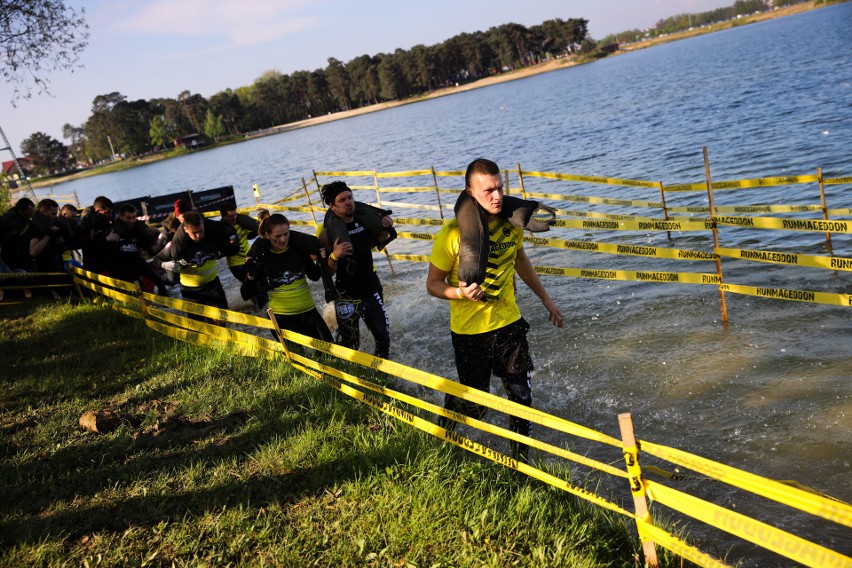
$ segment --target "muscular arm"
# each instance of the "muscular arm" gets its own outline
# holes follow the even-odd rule
[[[485,295],[477,283],[469,285],[461,281],[459,287],[453,287],[447,283],[448,272],[440,269],[434,265],[430,263],[426,283],[427,291],[430,295],[441,299],[452,300],[466,299],[472,301],[479,301]]]
[[[517,273],[526,284],[536,295],[542,302],[549,313],[549,319],[557,327],[563,327],[564,321],[561,312],[547,293],[524,249],[521,247],[518,251],[515,264],[515,269]]]

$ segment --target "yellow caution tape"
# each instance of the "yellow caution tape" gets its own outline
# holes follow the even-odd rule
[[[814,183],[819,181],[819,176],[815,175],[787,176],[783,176],[762,178],[741,180],[737,180],[713,182],[711,187],[715,190],[740,189],[744,188],[767,187],[808,183]]]
[[[570,268],[546,266],[534,266],[538,274],[622,281],[643,281],[659,283],[694,284],[721,284],[721,279],[717,274],[703,273],[661,272],[622,270],[596,269]]]
[[[555,213],[559,216],[577,217],[621,220],[628,220],[657,221],[661,219],[655,218],[633,215],[619,214],[604,213],[593,211],[584,211],[568,209],[557,209]]]
[[[46,273],[42,272],[0,272],[0,279],[19,279],[41,277],[69,277],[69,273],[63,272],[50,272]]]
[[[690,495],[651,481],[646,481],[649,497],[655,501],[672,508],[684,514],[807,566],[852,566],[852,559],[837,552],[821,546],[772,526]]]
[[[146,302],[162,305],[197,315],[232,323],[247,325],[267,329],[274,329],[273,323],[266,319],[247,314],[172,298],[147,293],[143,293],[142,296]]]
[[[846,184],[852,184],[852,177],[838,177],[836,178],[824,178],[823,183],[827,185]]]
[[[335,376],[355,382],[382,394],[391,395],[403,402],[477,426],[479,422],[347,374],[298,355],[293,355],[294,366],[331,384],[339,390],[412,425],[498,463],[504,464],[597,504],[635,519],[631,513],[588,491],[573,487],[566,482],[437,426],[388,403],[359,391],[308,367],[333,372]],[[835,552],[707,502],[647,480],[643,482],[652,499],[807,565],[809,558],[817,565],[845,565],[850,559]],[[349,361],[513,415],[522,417],[564,432],[619,447],[620,441],[595,431],[433,375],[392,362],[284,330],[287,339]],[[685,452],[643,441],[643,451],[716,479],[852,528],[852,507],[845,503],[751,474]],[[152,316],[190,329],[180,329],[146,319],[147,326],[175,338],[207,346],[232,345],[238,352],[254,356],[274,357],[284,350],[279,343],[241,332],[193,320],[150,307],[148,311]],[[650,538],[691,560],[704,564],[710,558],[637,518],[643,539]],[[144,298],[206,316],[208,305],[188,310],[185,302],[146,294]],[[483,422],[484,431],[536,445],[548,445]],[[126,297],[133,303],[137,299],[86,281],[80,283],[98,291]],[[593,461],[583,464],[600,469],[615,469]],[[114,305],[116,309],[134,317],[139,315]],[[248,316],[255,323],[268,321]],[[213,308],[213,312],[228,312]]]
[[[293,366],[327,384],[336,390],[370,406],[394,418],[482,457],[520,472],[594,503],[602,507],[632,518],[633,514],[604,498],[585,489],[573,486],[568,482],[503,454],[458,434],[449,432],[435,424],[350,386],[337,379],[294,362]]]
[[[439,226],[443,225],[446,221],[442,219],[416,218],[395,218],[394,221],[396,225],[428,225]]]
[[[643,452],[697,472],[714,479],[811,514],[852,528],[852,506],[837,500],[831,499],[753,474],[680,450],[641,440],[641,447]]]
[[[501,412],[532,421],[555,430],[618,447],[622,444],[619,440],[580,425],[551,415],[533,408],[521,405],[480,390],[465,386],[457,382],[407,366],[330,343],[282,330],[282,334],[287,339],[313,349],[327,353],[341,359],[396,376],[405,380],[473,402]]]
[[[727,214],[744,213],[778,213],[801,212],[817,212],[822,211],[822,205],[747,205],[745,206],[719,206],[715,207],[715,212]],[[669,213],[709,213],[709,206],[696,206],[694,207],[678,207],[666,208]]]
[[[135,319],[145,319],[143,314],[141,312],[132,310],[124,307],[118,304],[112,304],[111,308],[127,316],[131,317]]]
[[[348,186],[350,190],[363,190],[376,191],[378,188],[374,185],[346,185]]]
[[[818,182],[819,178],[815,175],[803,175],[801,176],[785,176],[761,178],[744,180],[736,180],[712,182],[711,187],[715,190],[722,190],[777,186],[782,185],[790,185],[804,183],[811,183]],[[662,191],[670,192],[707,191],[707,186],[706,182],[699,182],[690,184],[679,184],[664,186]]]
[[[344,177],[367,176],[371,177],[378,174],[373,170],[370,171],[319,171],[315,172],[316,177],[317,176]]]
[[[624,220],[579,220],[557,219],[551,223],[553,227],[590,230],[614,230],[647,231],[704,231],[713,229],[713,223],[707,220],[697,221],[677,220],[634,221]]]
[[[436,176],[443,177],[450,177],[465,176],[465,170],[456,170],[454,171],[439,171],[435,172]]]
[[[73,267],[72,272],[76,275],[84,277],[89,280],[94,281],[128,292],[136,294],[138,290],[134,284],[81,269],[77,267]]]
[[[323,211],[323,213],[326,209],[321,207],[315,206],[314,207],[308,206],[292,206],[270,205],[264,205],[263,207],[268,209],[271,211],[281,211],[302,212]]]
[[[597,176],[581,175],[546,172],[520,171],[521,175],[525,176],[542,178],[584,182],[612,185],[617,185],[639,187],[659,188],[659,183],[650,181],[619,178],[613,178]]]
[[[627,206],[663,209],[663,204],[660,202],[656,202],[636,200],[627,200],[611,198],[584,196],[569,195],[553,193],[548,193],[532,192],[528,191],[526,194],[527,198],[546,199],[576,202],[599,204],[619,206]]]
[[[852,222],[839,220],[805,219],[785,219],[766,217],[754,217],[732,216],[721,217],[717,216],[713,218],[717,225],[770,229],[788,230],[797,231],[830,232],[848,234],[852,233]]]
[[[410,187],[394,186],[392,187],[388,186],[378,188],[381,193],[430,193],[435,192],[436,187],[432,186],[416,186]]]
[[[852,258],[816,256],[785,252],[724,248],[720,248],[716,250],[720,256],[768,263],[794,265],[844,271],[852,271]]]
[[[251,348],[284,352],[279,342],[263,338],[255,335],[233,330],[175,314],[152,307],[148,307],[149,316],[154,317],[182,328],[187,329],[208,335],[224,341],[236,344],[242,344]]]
[[[681,192],[702,191],[706,191],[706,182],[699,182],[697,183],[692,183],[668,185],[663,187],[663,192]]]
[[[655,526],[650,523],[636,518],[637,525],[640,535],[671,551],[679,556],[704,568],[731,568],[729,565],[693,547],[677,537],[668,533],[663,529]]]
[[[75,283],[91,290],[95,291],[104,296],[130,304],[138,304],[138,297],[129,295],[117,290],[98,285],[91,282],[79,278],[75,278]]]
[[[412,171],[392,172],[387,172],[375,173],[376,177],[383,178],[406,177],[418,176],[427,175],[432,175],[432,170],[430,169],[428,170],[416,170]]]
[[[431,233],[421,233],[401,232],[397,233],[398,238],[408,239],[423,240],[434,240],[438,235]]]
[[[416,262],[430,262],[430,257],[425,255],[417,255],[395,254],[391,254],[387,256],[392,260],[396,260]]]
[[[0,286],[0,289],[5,290],[15,290],[30,289],[53,288],[65,288],[73,286],[73,282],[67,282],[69,283],[53,284],[32,284],[13,286]]]
[[[415,209],[428,210],[432,210],[437,211],[443,209],[437,205],[420,204],[392,201],[382,201],[382,207],[386,208],[393,207],[410,208]]]
[[[839,209],[831,209],[827,210],[826,214],[833,216],[848,216],[852,215],[852,208],[843,208]]]
[[[361,387],[365,388],[429,412],[448,417],[485,432],[529,445],[538,449],[604,472],[617,477],[626,478],[627,474],[623,471],[612,466],[587,457],[511,431],[489,423],[465,416],[406,394],[379,385],[297,354],[292,354],[292,359],[305,366],[338,378]]]
[[[291,226],[306,226],[317,227],[316,223],[312,220],[300,220],[288,219],[290,223]]]
[[[848,294],[840,294],[799,290],[794,290],[748,286],[725,283],[720,285],[720,290],[733,293],[759,297],[824,304],[846,306],[852,306],[852,295]]]
[[[263,349],[259,349],[251,347],[245,344],[225,342],[208,335],[159,323],[146,319],[145,322],[148,327],[163,334],[178,340],[203,346],[219,349],[230,347],[235,351],[243,355],[253,357],[262,357],[270,359],[278,356],[278,353],[273,352]]]
[[[548,239],[530,236],[524,236],[524,242],[536,245],[540,245],[563,249],[578,250],[588,252],[592,252],[673,259],[678,260],[690,260],[711,261],[716,259],[716,255],[711,252],[696,251],[649,246],[628,245],[568,240]]]
[[[639,464],[638,455],[638,448],[635,446],[623,448],[623,455],[625,459],[627,474],[630,484],[631,493],[635,496],[640,495],[644,495],[645,488],[643,484],[641,468]]]

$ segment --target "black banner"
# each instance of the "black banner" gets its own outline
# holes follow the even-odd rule
[[[169,214],[174,212],[174,205],[177,200],[182,199],[191,204],[192,200],[191,192],[189,190],[181,192],[148,198],[145,203],[145,210],[148,217],[147,222],[150,224],[160,224]]]
[[[233,186],[223,186],[223,187],[195,192],[191,192],[191,196],[193,204],[196,210],[203,213],[213,211],[218,212],[223,205],[227,203],[235,203],[236,201]]]

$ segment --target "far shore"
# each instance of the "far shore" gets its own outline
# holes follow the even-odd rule
[[[318,116],[265,129],[254,136],[248,136],[236,142],[290,131],[424,101],[516,80],[592,62],[598,60],[594,58],[581,59],[574,57],[565,57],[551,60],[527,67],[484,78],[467,84],[443,88],[403,100],[385,102],[349,110]],[[796,14],[824,6],[815,6],[815,1],[811,1],[733,20],[635,43],[623,45],[620,49],[607,57],[611,57],[662,44],[752,23]],[[101,166],[59,178],[37,180],[29,180],[33,188],[47,187],[68,181],[121,169],[125,169],[158,161],[172,157],[166,154],[157,154],[128,159],[124,162],[109,165],[106,170]],[[230,141],[216,145],[211,145],[207,149],[234,142]]]

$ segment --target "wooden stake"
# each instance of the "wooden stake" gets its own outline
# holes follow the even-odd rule
[[[718,229],[715,223],[715,210],[713,196],[708,153],[707,147],[703,147],[703,152],[705,169],[706,183],[709,201],[710,215],[713,222],[713,230],[714,251],[716,258],[716,263],[717,273],[721,281],[723,281],[721,258],[718,253],[719,245]],[[728,323],[728,318],[725,294],[720,284],[719,290],[722,320],[723,322]]]
[[[664,218],[666,221],[669,219],[668,215],[663,186],[663,182],[659,182],[659,188],[663,209]],[[667,238],[671,241],[671,231],[667,231]]]
[[[284,349],[287,360],[292,362],[292,358],[291,353],[285,341],[282,333],[274,313],[271,308],[267,310],[268,316],[272,323],[276,332],[280,342]]]
[[[148,317],[147,305],[143,297],[143,293],[138,281],[134,282],[134,286],[136,290],[136,294],[139,302],[141,312],[143,319],[147,319]]]
[[[517,167],[517,169],[520,187],[523,199],[527,199],[525,188],[524,181],[520,164],[518,162]]]
[[[306,196],[307,201],[314,224],[315,228],[318,225],[314,210],[307,186],[304,178],[301,178],[303,190]]]
[[[442,220],[444,218],[442,206],[439,189],[437,178],[434,166],[432,166],[431,169],[434,183],[435,187],[437,201],[439,210],[439,214]]]
[[[645,488],[642,479],[638,456],[638,450],[630,413],[623,413],[618,415],[619,424],[623,443],[623,448],[630,486],[633,497],[636,516],[652,525],[652,520],[647,505],[645,494]],[[642,533],[637,526],[647,566],[654,568],[658,566],[655,544],[652,540],[646,540],[642,538]]]
[[[374,170],[373,173],[374,180],[374,184],[377,200],[378,207],[381,207],[381,200],[379,186],[378,178],[376,170]]]
[[[828,220],[828,212],[824,186],[824,180],[821,167],[817,169],[817,171],[823,216],[824,220]],[[829,254],[833,256],[833,249],[831,241],[831,232],[827,230],[825,234],[827,247]]]
[[[385,255],[390,268],[391,272],[393,276],[396,276],[395,271],[394,269],[386,247],[384,247],[386,248],[382,251]]]

